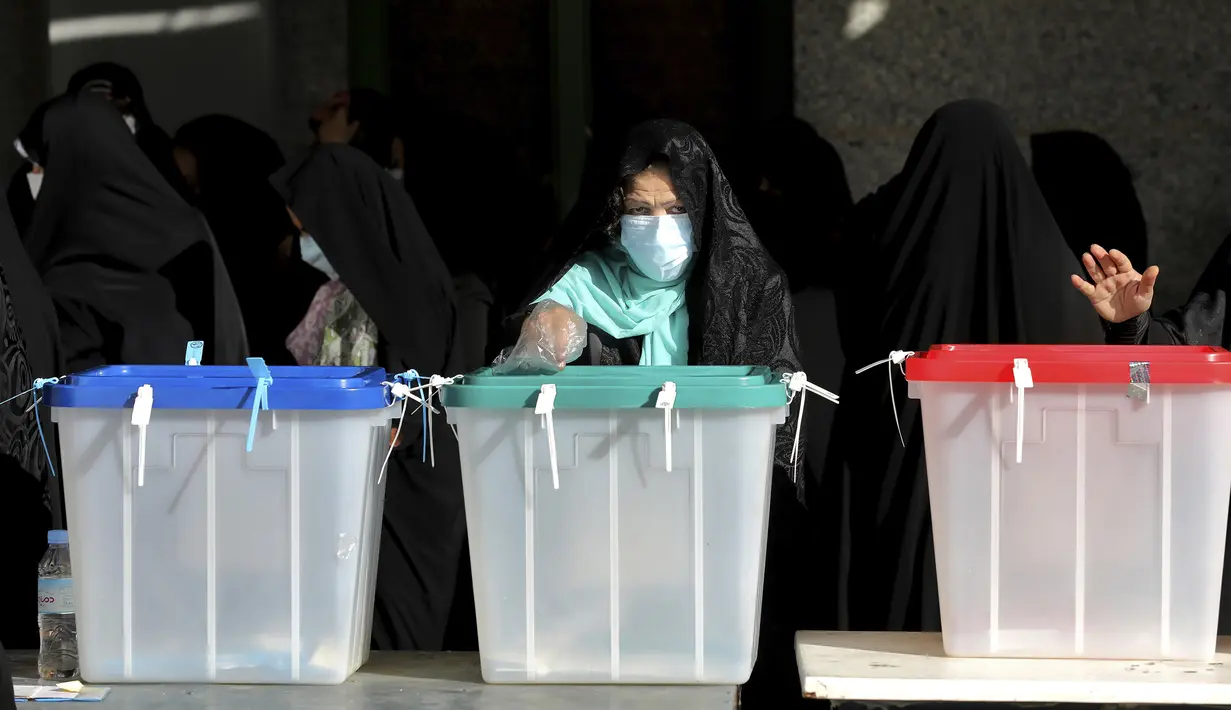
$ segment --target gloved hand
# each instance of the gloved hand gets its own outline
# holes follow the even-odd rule
[[[493,368],[494,374],[538,374],[558,372],[581,355],[587,342],[587,325],[579,315],[570,309],[556,302],[548,300],[539,303],[525,321],[517,345],[501,354]]]

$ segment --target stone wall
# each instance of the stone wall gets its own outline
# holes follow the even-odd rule
[[[936,107],[949,100],[970,96],[992,99],[1014,115],[1026,150],[1028,134],[1059,129],[1082,129],[1099,134],[1112,143],[1133,172],[1149,228],[1151,260],[1163,267],[1159,303],[1168,306],[1181,302],[1231,225],[1231,181],[1231,58],[1231,3],[1211,0],[890,0],[883,20],[855,40],[843,34],[852,0],[795,0],[796,112],[832,141],[843,156],[854,193],[860,197],[893,175],[904,160],[916,131]],[[1108,234],[1104,243],[1115,244],[1115,235]]]

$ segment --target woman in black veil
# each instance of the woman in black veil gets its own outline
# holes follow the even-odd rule
[[[248,353],[238,304],[206,222],[161,176],[139,148],[114,105],[85,92],[61,97],[41,105],[19,136],[19,147],[46,174],[23,242],[55,305],[65,365],[70,372],[105,364],[181,364],[186,341],[204,340],[207,363],[240,364]]]
[[[119,110],[142,152],[174,189],[183,194],[186,187],[172,157],[173,144],[171,138],[155,121],[145,101],[144,90],[134,72],[128,68],[112,62],[100,62],[81,69],[71,77],[67,89],[68,95],[76,95],[86,91],[109,101]]]
[[[406,189],[368,153],[347,143],[363,130],[362,120],[350,115],[345,97],[336,97],[317,115],[318,143],[303,160],[282,170],[271,179],[305,229],[300,246],[303,257],[330,278],[288,344],[303,364],[323,364],[340,353],[348,364],[377,364],[394,374],[414,369],[423,374],[459,374],[456,349],[457,325],[452,298],[453,282]],[[371,644],[380,650],[440,650],[454,594],[465,529],[459,454],[453,435],[435,436],[433,464],[422,457],[425,432],[418,418],[408,416],[389,464]],[[344,309],[352,326],[328,325],[334,306],[318,307],[325,302],[352,304]],[[344,341],[359,332],[361,340],[375,333],[374,349],[352,340],[329,352],[330,330]]]
[[[1100,328],[1078,295],[1047,287],[1069,272],[1072,257],[1019,150],[1004,113],[993,104],[967,100],[946,105],[933,114],[918,135],[901,173],[860,203],[842,235],[843,258],[838,292],[839,322],[847,362],[829,456],[811,505],[825,525],[826,568],[837,571],[837,585],[820,600],[828,617],[822,621],[827,627],[869,631],[940,630],[920,403],[909,398],[901,376],[886,377],[884,366],[860,375],[854,370],[885,358],[894,350],[919,351],[945,343],[1096,343],[1102,340]]]
[[[173,160],[171,140],[153,119],[145,102],[143,89],[134,73],[126,67],[110,62],[101,62],[82,68],[70,78],[66,94],[75,96],[84,92],[108,101],[119,110],[142,152],[174,189],[184,194],[186,188]],[[19,234],[24,234],[29,225],[34,207],[34,197],[27,178],[32,166],[24,164],[13,174],[7,189],[7,199]]]
[[[509,359],[546,356],[549,366],[562,367],[561,352],[551,341],[579,317],[587,321],[589,337],[575,364],[613,364],[764,365],[780,372],[800,370],[794,315],[787,280],[752,230],[708,144],[694,128],[676,121],[655,120],[634,127],[604,180],[590,183],[599,189],[582,197],[552,245],[550,261],[522,303],[521,336]],[[810,602],[805,570],[811,569],[803,539],[809,534],[800,500],[802,480],[793,476],[790,458],[795,415],[779,431],[775,457],[759,649],[756,667],[742,697],[746,707],[784,707],[801,699],[793,646],[794,631],[808,626],[799,616]],[[582,297],[563,306],[564,292],[572,287],[575,273],[597,274],[607,270],[618,276],[622,293],[608,293],[611,300],[628,302],[637,293],[657,299],[653,313],[637,324],[638,310],[600,316]],[[635,245],[656,233],[659,246],[667,245],[677,259],[654,259]],[[613,321],[627,328],[615,333],[602,329]]]
[[[226,115],[207,115],[186,123],[176,132],[174,155],[196,205],[206,217],[237,294],[246,329],[251,355],[264,358],[270,365],[293,365],[297,363],[286,347],[286,338],[304,317],[316,293],[328,277],[301,260],[298,248],[300,232],[281,197],[268,180],[286,161],[272,137],[246,122]]]

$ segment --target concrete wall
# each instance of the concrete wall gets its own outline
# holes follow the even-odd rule
[[[3,9],[3,19],[0,23],[0,96],[5,97],[0,103],[0,172],[6,186],[8,177],[21,161],[20,157],[7,145],[24,125],[29,115],[44,97],[48,82],[48,50],[45,38],[48,18],[48,8],[43,0],[6,0]]]
[[[893,175],[903,162],[916,131],[934,108],[951,99],[974,96],[995,100],[1014,115],[1023,139],[1030,133],[1067,128],[1090,130],[1108,139],[1132,169],[1149,228],[1152,259],[1163,268],[1159,305],[1172,305],[1184,298],[1215,248],[1231,230],[1231,81],[1231,3],[1215,0],[892,0],[882,21],[856,40],[844,35],[852,0],[795,0],[796,111],[836,145],[845,160],[853,191],[860,197]]]
[[[74,71],[95,61],[110,60],[129,66],[140,78],[154,119],[171,134],[186,121],[206,113],[228,113],[270,131],[287,149],[294,150],[311,140],[306,127],[308,111],[329,93],[345,86],[347,71],[346,0],[77,0],[49,0],[52,20],[62,23],[105,18],[111,23],[127,24],[130,30],[105,37],[54,40],[50,51],[52,87],[61,92]],[[168,18],[160,31],[149,31],[149,18],[161,11]]]

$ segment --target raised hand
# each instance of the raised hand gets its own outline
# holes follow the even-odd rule
[[[1152,302],[1155,284],[1160,269],[1156,266],[1151,266],[1143,273],[1137,273],[1127,256],[1117,250],[1107,251],[1097,244],[1090,247],[1090,252],[1081,257],[1089,277],[1089,282],[1077,275],[1071,275],[1072,284],[1087,297],[1100,317],[1112,323],[1120,323],[1136,317],[1149,310]]]

